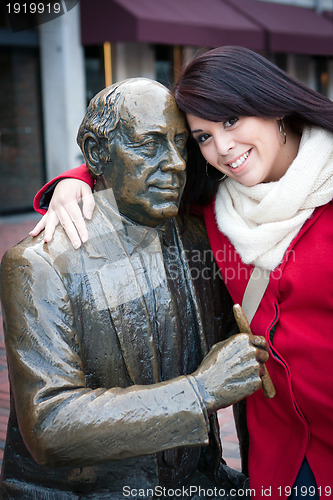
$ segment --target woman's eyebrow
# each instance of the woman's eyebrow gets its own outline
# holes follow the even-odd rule
[[[191,132],[192,134],[200,132],[202,132],[202,129],[197,129],[195,130],[191,130]]]

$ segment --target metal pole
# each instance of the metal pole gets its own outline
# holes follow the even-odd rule
[[[109,42],[104,42],[103,46],[104,56],[104,63],[105,83],[105,87],[112,85],[112,56],[111,43]]]

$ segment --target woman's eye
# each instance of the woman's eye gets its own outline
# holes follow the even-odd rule
[[[229,119],[223,123],[224,127],[224,128],[228,128],[236,124],[239,119],[238,117],[233,117]]]
[[[208,134],[202,134],[198,136],[197,135],[196,141],[200,144],[201,144],[207,141],[210,137],[210,135]]]

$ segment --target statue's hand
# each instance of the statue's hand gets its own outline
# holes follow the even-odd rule
[[[251,394],[261,387],[261,376],[263,375],[262,364],[268,360],[268,346],[264,337],[255,336],[241,333],[233,336],[228,340],[214,345],[199,367],[192,375],[193,376],[208,413],[210,413],[235,403],[245,397]]]
[[[68,178],[60,181],[56,186],[47,212],[29,234],[33,236],[37,236],[45,228],[44,241],[48,242],[52,240],[56,225],[60,222],[69,238],[74,248],[79,248],[82,244],[88,240],[88,234],[84,218],[91,219],[95,203],[90,186],[86,183],[77,179]],[[82,213],[79,205],[82,201]]]

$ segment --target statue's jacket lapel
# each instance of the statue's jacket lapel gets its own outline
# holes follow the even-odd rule
[[[69,293],[77,311],[76,319],[80,346],[89,376],[89,380],[93,385],[103,383],[107,386],[156,383],[160,381],[157,350],[154,338],[154,324],[155,318],[151,317],[147,303],[152,291],[164,285],[167,278],[165,270],[159,234],[155,229],[126,223],[105,197],[99,196],[93,219],[88,223],[89,239],[82,250],[64,261],[66,266],[71,266],[71,280]],[[193,228],[188,232],[174,219],[172,226],[174,242],[177,246],[187,280],[190,299],[202,358],[206,354],[211,344],[220,339],[221,331],[216,326],[216,316],[220,324],[224,323],[214,309],[214,299],[211,281],[201,278],[207,270],[207,263],[203,258],[200,262],[191,255],[197,250],[207,250],[201,248],[205,237],[200,233],[202,225],[198,226],[197,242]],[[77,273],[77,280],[73,279],[73,266]],[[192,279],[194,267],[197,274],[196,279]],[[217,299],[220,291],[215,289]],[[205,338],[208,331],[209,338]],[[210,262],[209,267],[215,264]]]

